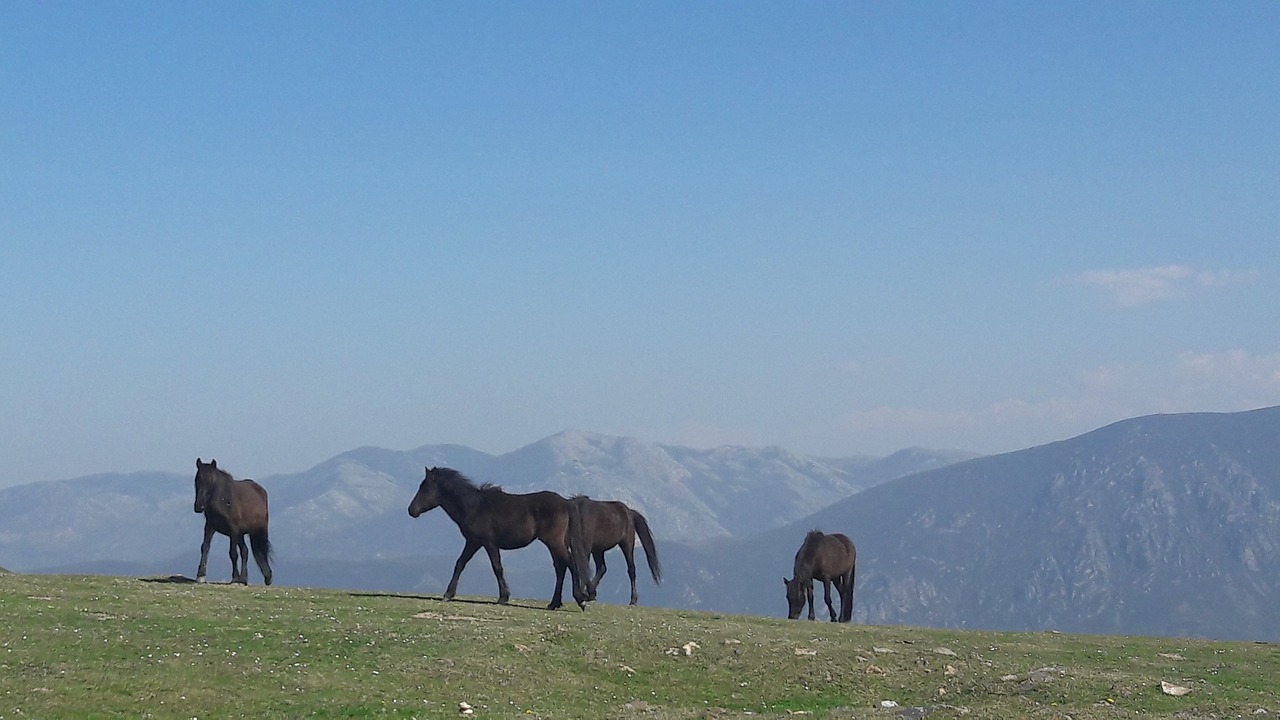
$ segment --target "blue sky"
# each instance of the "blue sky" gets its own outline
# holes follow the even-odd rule
[[[1238,410],[1280,403],[1280,132],[1280,3],[734,3],[5,3],[0,10],[0,486],[109,471],[189,470],[195,456],[214,457],[241,477],[300,470],[351,447],[458,443],[500,454],[567,428],[694,446],[775,445],[814,455],[883,454],[909,446],[1003,452],[1068,437],[1123,418],[1155,412]]]

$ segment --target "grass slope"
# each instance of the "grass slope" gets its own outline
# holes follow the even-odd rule
[[[199,718],[330,717],[458,718],[463,701],[481,718],[717,718],[805,716],[815,718],[1212,718],[1280,715],[1280,653],[1271,645],[1147,638],[933,630],[908,627],[868,627],[606,605],[550,613],[531,600],[500,607],[487,598],[445,603],[434,597],[289,588],[239,587],[123,578],[8,574],[0,577],[0,718],[113,717]],[[1162,680],[1192,689],[1182,698],[1162,693]]]

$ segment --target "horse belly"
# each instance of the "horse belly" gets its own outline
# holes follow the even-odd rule
[[[533,542],[536,536],[531,528],[509,528],[502,530],[495,534],[494,541],[500,549],[509,550],[524,548]]]

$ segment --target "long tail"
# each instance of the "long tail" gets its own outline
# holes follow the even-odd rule
[[[254,555],[258,556],[260,555],[270,561],[274,556],[273,551],[273,547],[269,539],[267,527],[264,527],[249,534],[250,542]]]
[[[849,571],[847,586],[843,595],[840,616],[840,622],[847,622],[851,621],[853,612],[853,597],[855,584],[856,570],[856,559],[854,564]]]
[[[658,557],[655,543],[647,521],[641,513],[631,509],[634,526],[641,541],[652,576],[656,584],[661,584],[662,578],[661,564]]]
[[[272,571],[270,567],[270,562],[273,556],[273,548],[269,539],[267,526],[249,533],[250,544],[255,558],[263,575],[265,584],[270,585],[272,581]],[[245,573],[247,578],[247,557],[242,560],[246,564]]]
[[[583,496],[576,496],[569,501],[568,543],[570,552],[571,572],[574,582],[575,600],[579,600],[579,606],[585,606],[584,601],[578,598],[586,598],[588,581],[590,577],[589,564],[591,549],[587,540],[585,528],[582,518],[581,502],[588,500]]]

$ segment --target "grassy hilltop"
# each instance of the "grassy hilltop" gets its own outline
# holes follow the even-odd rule
[[[504,607],[485,597],[445,603],[435,597],[289,588],[240,587],[120,578],[7,574],[0,577],[0,718],[115,717],[195,718],[338,717],[459,718],[464,701],[478,718],[726,718],[759,717],[864,718],[1179,718],[1274,717],[1280,713],[1280,652],[1272,645],[1147,638],[935,630],[907,627],[871,627],[606,605],[548,613],[541,602],[519,601]],[[1165,694],[1161,681],[1191,689],[1184,697]]]

